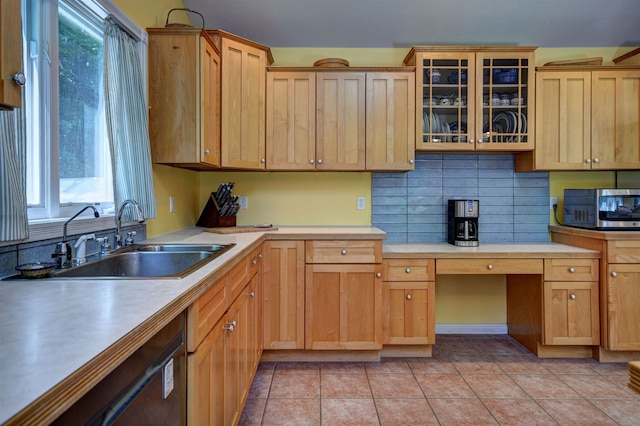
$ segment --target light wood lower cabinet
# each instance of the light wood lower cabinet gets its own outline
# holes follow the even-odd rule
[[[608,334],[608,348],[611,350],[634,351],[640,350],[640,311],[639,307],[640,297],[640,263],[633,264],[608,264],[607,269],[606,288],[607,292]]]
[[[551,259],[544,260],[543,308],[544,318],[543,343],[547,345],[598,345],[600,338],[599,327],[599,271],[597,259]]]
[[[306,324],[305,348],[315,350],[373,350],[382,348],[382,281],[379,265],[361,264],[312,264],[306,266]]]
[[[383,328],[383,343],[394,345],[422,345],[435,343],[435,259],[383,259],[383,266],[384,293],[383,302],[383,316],[385,320]]]
[[[304,323],[305,289],[304,285],[305,273],[304,240],[296,241],[266,241],[264,252],[264,345],[265,349],[304,349]]]
[[[262,332],[262,280],[261,267],[262,249],[260,248],[251,253],[214,284],[187,311],[187,424],[192,425],[237,425],[248,396],[249,390],[259,362],[263,347]],[[234,302],[229,305],[230,298],[226,299],[228,309],[221,310],[220,303],[222,295],[236,295]],[[220,286],[227,288],[222,290]]]

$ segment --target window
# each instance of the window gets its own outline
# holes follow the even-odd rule
[[[103,214],[113,214],[113,190],[110,153],[105,126],[102,73],[104,20],[109,16],[138,40],[145,58],[146,34],[127,17],[109,0],[23,0],[22,10],[23,20],[24,67],[27,80],[24,105],[26,118],[27,156],[27,201],[30,224],[55,221],[72,216],[84,205],[93,204]]]

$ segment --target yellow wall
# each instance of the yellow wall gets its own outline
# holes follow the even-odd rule
[[[235,182],[233,194],[247,196],[248,206],[247,210],[240,210],[237,216],[237,225],[251,225],[263,223],[286,225],[371,225],[370,199],[371,189],[371,173],[338,173],[330,172],[324,173],[302,172],[289,173],[283,172],[211,172],[200,174],[200,212],[205,205],[211,193],[215,191],[221,182]],[[356,210],[356,200],[357,196],[366,196],[366,210]]]

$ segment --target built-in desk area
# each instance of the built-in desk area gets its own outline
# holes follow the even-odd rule
[[[507,332],[539,357],[592,357],[594,348],[599,345],[599,251],[555,243],[483,244],[477,247],[462,248],[445,243],[428,244],[385,244],[383,248],[384,261],[405,262],[419,265],[417,259],[433,263],[433,281],[437,275],[504,275],[506,279]],[[435,343],[435,321],[432,314],[428,332],[433,338],[428,343]],[[410,275],[414,270],[408,266],[404,271]],[[392,330],[395,316],[390,315]],[[390,288],[398,288],[394,282],[390,282]]]

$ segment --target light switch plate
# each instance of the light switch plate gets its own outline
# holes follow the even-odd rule
[[[247,196],[239,196],[238,199],[238,201],[240,209],[247,209],[248,207],[248,200]]]
[[[366,206],[366,199],[364,196],[361,196],[357,197],[357,209],[360,210],[365,210]]]

